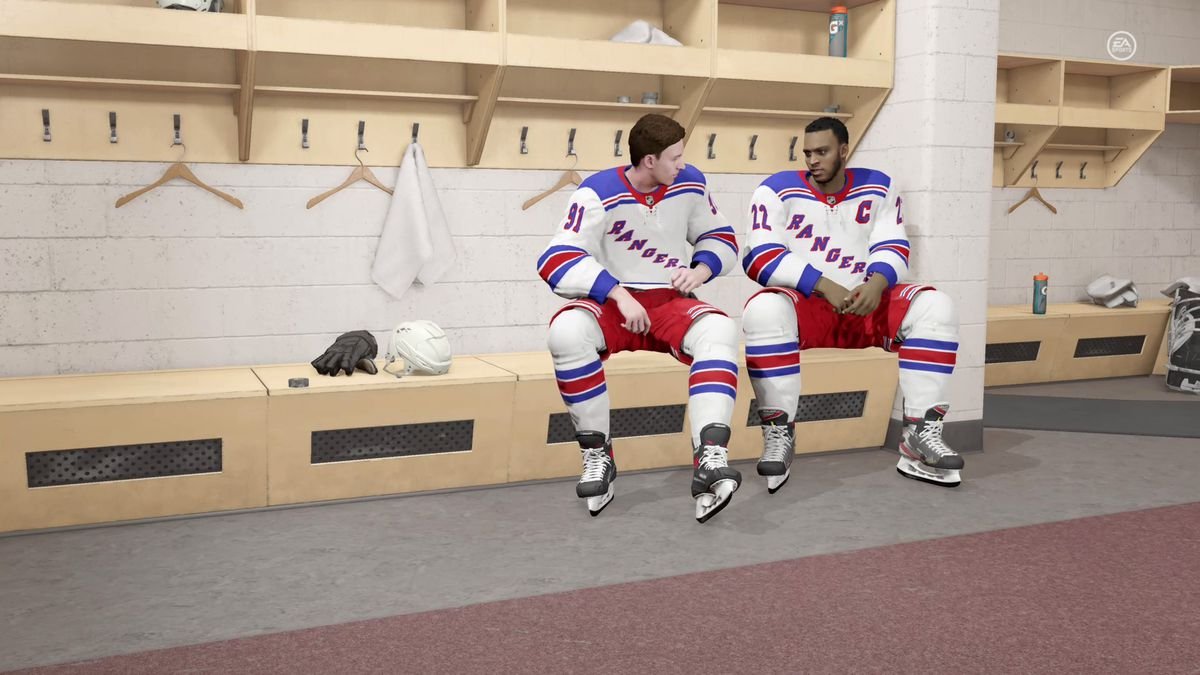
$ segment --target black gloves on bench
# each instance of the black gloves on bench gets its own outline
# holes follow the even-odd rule
[[[356,367],[370,374],[375,374],[377,369],[373,360],[377,355],[378,347],[374,336],[367,330],[359,330],[341,334],[325,352],[310,364],[322,375],[337,376],[341,370],[348,376],[352,375]]]

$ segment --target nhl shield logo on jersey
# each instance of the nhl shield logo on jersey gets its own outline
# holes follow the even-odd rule
[[[836,195],[827,195],[826,198],[827,203],[831,205],[834,205],[836,201]]]
[[[645,198],[646,205],[651,207],[655,204],[655,200],[653,195],[646,195]]]

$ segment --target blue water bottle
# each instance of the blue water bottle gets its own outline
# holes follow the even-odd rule
[[[1032,309],[1034,314],[1038,314],[1045,315],[1047,307],[1048,276],[1043,273],[1038,273],[1034,278],[1033,307]]]
[[[829,56],[842,57],[847,56],[848,18],[848,9],[843,6],[836,6],[831,9],[829,28]]]

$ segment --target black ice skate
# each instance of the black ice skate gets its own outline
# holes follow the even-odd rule
[[[761,457],[757,464],[757,474],[766,477],[769,494],[773,494],[785,484],[790,476],[790,466],[794,457],[794,422],[789,421],[788,414],[782,410],[763,408],[758,411],[760,417],[763,439],[763,449]]]
[[[696,519],[702,524],[728,505],[733,493],[740,485],[741,477],[740,472],[729,467],[727,461],[728,447],[731,431],[727,425],[714,423],[704,427],[700,434],[700,446],[694,449],[694,470],[692,482],[692,494],[696,501]]]
[[[946,444],[942,438],[943,420],[948,408],[942,406],[935,406],[927,411],[924,418],[905,418],[904,430],[900,444],[900,459],[897,465],[897,471],[907,477],[946,487],[956,487],[961,483],[960,472],[964,465],[962,457]]]
[[[599,514],[613,498],[614,492],[612,484],[617,472],[611,444],[602,432],[584,431],[576,433],[576,439],[580,446],[582,459],[582,470],[580,479],[576,487],[577,496],[586,499],[589,512],[593,517]]]

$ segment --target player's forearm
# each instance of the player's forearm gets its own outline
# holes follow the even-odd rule
[[[612,288],[607,298],[615,302],[620,303],[626,301],[632,301],[633,299],[632,294],[624,287],[618,284]]]

